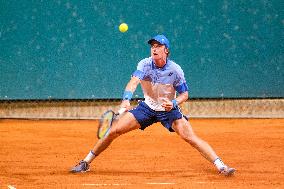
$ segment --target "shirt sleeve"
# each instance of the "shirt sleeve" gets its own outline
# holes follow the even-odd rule
[[[140,79],[141,80],[144,78],[145,74],[145,69],[144,71],[146,61],[144,60],[146,59],[142,60],[138,63],[137,68],[138,69],[134,71],[132,75],[133,76],[134,76]]]
[[[183,69],[182,71],[181,67],[178,66],[177,69],[176,76],[175,80],[174,85],[175,90],[180,94],[185,92],[189,90],[188,86],[185,79]]]

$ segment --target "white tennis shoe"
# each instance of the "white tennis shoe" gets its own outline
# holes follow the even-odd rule
[[[81,160],[77,165],[72,168],[70,172],[73,173],[77,173],[81,172],[82,173],[86,172],[90,170],[90,165],[85,161]]]
[[[230,168],[232,167],[224,166],[226,167],[222,167],[219,171],[221,175],[222,174],[226,176],[230,176],[234,174],[236,170],[234,169],[236,168]]]

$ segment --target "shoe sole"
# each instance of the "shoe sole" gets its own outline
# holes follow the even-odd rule
[[[220,173],[226,176],[232,176],[235,172],[236,170],[234,168],[230,168],[227,172],[222,172]]]
[[[90,171],[90,168],[85,171],[74,171],[72,170],[69,172],[74,173],[85,173]]]

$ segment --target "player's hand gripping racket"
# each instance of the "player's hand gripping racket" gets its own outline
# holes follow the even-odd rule
[[[101,117],[99,122],[99,126],[97,131],[97,135],[98,139],[101,139],[107,136],[111,128],[113,123],[117,117],[119,115],[125,112],[126,110],[126,108],[121,108],[118,112],[118,113],[113,112],[115,111],[110,110],[106,111]]]

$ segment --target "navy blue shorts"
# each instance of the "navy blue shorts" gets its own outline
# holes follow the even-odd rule
[[[170,111],[169,112],[165,111],[155,111],[150,108],[144,101],[140,102],[138,106],[128,112],[132,113],[140,125],[142,127],[139,129],[143,130],[154,123],[158,122],[162,122],[160,123],[171,132],[175,132],[174,131],[172,128],[172,124],[175,120],[180,119],[185,116],[181,113],[181,112],[179,108],[174,108]]]

